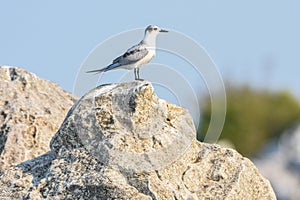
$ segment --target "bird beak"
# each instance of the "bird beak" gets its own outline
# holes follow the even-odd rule
[[[162,29],[158,32],[167,32],[169,31],[165,30]]]

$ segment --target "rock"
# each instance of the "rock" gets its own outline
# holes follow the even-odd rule
[[[269,179],[279,199],[283,199],[296,200],[300,199],[300,140],[300,124],[297,124],[296,126],[284,132],[282,136],[276,141],[274,141],[267,146],[265,152],[262,152],[260,158],[255,159],[254,162],[257,166],[263,175]]]
[[[82,97],[70,110],[66,118],[50,143],[51,151],[43,155],[10,168],[3,173],[0,178],[0,186],[3,196],[14,198],[37,199],[185,199],[277,199],[268,181],[261,176],[256,168],[248,159],[243,157],[234,150],[223,148],[217,145],[201,143],[195,140],[196,132],[188,111],[158,98],[153,91],[151,84],[145,81],[132,81],[134,82],[99,86]]]
[[[154,94],[152,86],[147,82],[134,81],[136,82],[114,85],[110,85],[99,87],[82,97],[80,101],[74,105],[60,129],[51,141],[51,149],[60,155],[67,150],[82,147],[86,149],[101,162],[117,168],[123,168],[127,170],[140,171],[152,171],[162,166],[162,162],[166,165],[172,162],[185,151],[195,138],[195,129],[191,118],[186,110],[161,100]]]
[[[56,84],[39,78],[35,75],[19,68],[3,66],[0,69],[0,132],[0,172],[12,165],[16,164],[35,157],[49,151],[49,142],[58,129],[64,119],[67,112],[72,105],[75,98],[70,94],[64,91]]]

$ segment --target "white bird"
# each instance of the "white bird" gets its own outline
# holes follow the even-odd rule
[[[113,60],[112,64],[104,68],[90,71],[87,71],[87,73],[94,73],[92,72],[99,73],[109,71],[109,70],[121,68],[130,70],[134,69],[135,80],[139,80],[140,79],[139,72],[139,68],[143,65],[148,63],[155,57],[156,51],[156,39],[157,35],[161,32],[169,32],[166,30],[164,30],[154,25],[149,25],[145,30],[145,32],[143,40],[138,44],[130,48],[122,55]]]

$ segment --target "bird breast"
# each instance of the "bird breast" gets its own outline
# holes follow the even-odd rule
[[[149,63],[155,56],[155,50],[151,50],[153,49],[149,50],[148,54],[142,59],[136,63],[136,66],[137,68],[140,67],[145,64]]]

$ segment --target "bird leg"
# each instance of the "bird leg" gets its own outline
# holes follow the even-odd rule
[[[143,82],[143,79],[140,79],[139,69],[140,70],[139,68],[134,68],[135,81],[136,80],[142,80]]]
[[[138,81],[140,79],[139,70],[139,68],[137,68],[137,73]]]
[[[138,80],[137,73],[137,68],[134,68],[135,81],[136,80]]]

